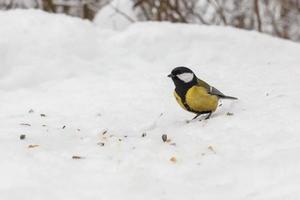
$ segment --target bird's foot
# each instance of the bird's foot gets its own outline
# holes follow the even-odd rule
[[[210,111],[206,112],[197,113],[197,115],[195,117],[190,120],[186,120],[186,123],[189,123],[194,121],[200,116],[204,114],[208,114],[204,119],[205,120],[208,120],[211,116],[212,112]],[[201,118],[196,121],[202,121],[203,120],[203,118]]]
[[[207,116],[206,116],[204,120],[208,120],[211,116],[212,112],[209,112]]]

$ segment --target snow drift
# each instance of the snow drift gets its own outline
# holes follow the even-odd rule
[[[300,153],[299,118],[300,104],[299,81],[300,45],[256,33],[227,28],[163,23],[136,23],[121,31],[115,31],[78,19],[61,15],[54,15],[32,10],[26,11],[0,12],[0,109],[0,159],[0,199],[204,199],[298,199],[300,195],[298,188],[300,179],[298,154]],[[238,102],[223,101],[221,106],[208,121],[185,123],[185,119],[190,119],[194,116],[180,109],[173,96],[173,84],[166,76],[174,66],[187,65],[200,77],[226,94],[240,97]],[[161,134],[167,134],[171,141],[163,144]],[[18,139],[21,134],[26,134],[26,140]],[[76,155],[83,159],[71,159]]]

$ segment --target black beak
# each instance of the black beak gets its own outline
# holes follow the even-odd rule
[[[173,78],[175,76],[173,74],[169,74],[168,76],[169,78]]]

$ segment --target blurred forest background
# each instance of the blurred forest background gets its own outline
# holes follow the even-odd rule
[[[167,21],[174,22],[213,25],[231,26],[243,29],[254,30],[275,36],[300,42],[300,0],[126,0],[131,7],[132,13],[128,14],[128,10],[124,9],[120,6],[116,6],[116,0],[0,0],[0,9],[4,10],[20,8],[34,8],[43,10],[54,13],[62,13],[86,19],[93,20],[98,12],[105,7],[109,6],[114,10],[116,14],[120,15],[130,22],[141,21]],[[131,17],[133,12],[136,17]]]

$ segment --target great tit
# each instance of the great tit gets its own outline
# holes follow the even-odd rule
[[[226,99],[237,100],[236,97],[227,96],[215,88],[211,86],[202,80],[198,79],[196,75],[193,72],[193,71],[186,67],[175,67],[172,71],[168,76],[174,81],[175,87],[174,95],[179,105],[184,109],[197,115],[191,120],[197,119],[196,118],[203,114],[208,114],[205,119],[209,119],[211,115],[217,108],[219,99]]]

